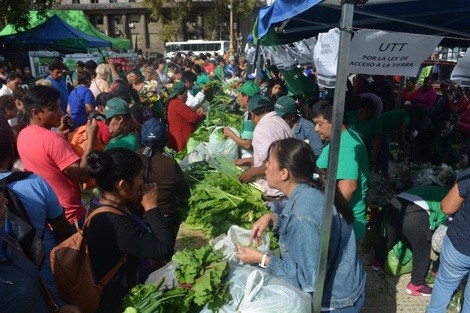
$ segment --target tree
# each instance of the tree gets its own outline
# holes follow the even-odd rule
[[[142,4],[152,12],[152,16],[162,23],[163,29],[160,35],[162,40],[166,41],[175,40],[180,40],[184,33],[184,26],[188,17],[192,13],[194,14],[199,12],[203,16],[204,22],[203,28],[204,30],[204,39],[218,39],[220,27],[224,17],[228,17],[230,12],[229,8],[230,0],[195,1],[191,0],[144,0]],[[252,13],[257,0],[234,0],[234,15],[242,18]]]
[[[230,5],[230,0],[213,0],[213,3],[210,3],[211,9],[204,12],[204,27],[205,31],[206,39],[210,39],[214,40],[219,38],[220,32],[220,27],[224,20],[223,16],[224,17],[228,18],[230,14],[229,3]],[[243,18],[253,13],[254,8],[257,0],[234,0],[233,3],[234,6],[233,11],[234,16],[244,19]]]
[[[162,24],[162,31],[160,32],[160,36],[163,41],[179,41],[183,35],[183,23],[189,14],[192,8],[192,0],[143,0],[142,5],[150,10],[153,17]]]
[[[0,20],[6,24],[10,24],[14,27],[16,31],[27,29],[29,26],[29,16],[31,10],[37,10],[39,16],[46,17],[47,10],[51,8],[54,0],[0,0]]]

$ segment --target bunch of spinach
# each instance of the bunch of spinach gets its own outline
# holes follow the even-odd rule
[[[192,230],[199,230],[210,237],[215,237],[221,234],[225,234],[232,225],[237,225],[246,229],[251,229],[253,223],[262,216],[269,212],[265,203],[261,196],[261,191],[250,185],[245,184],[239,181],[238,176],[232,172],[231,173],[213,171],[205,173],[204,178],[191,186],[191,196],[189,200],[189,209],[187,217],[185,221],[185,228]],[[277,248],[277,240],[271,232],[271,250]]]
[[[175,270],[176,276],[180,285],[187,287],[189,290],[188,294],[184,300],[187,303],[191,301],[198,306],[203,306],[207,304],[208,308],[216,312],[225,304],[229,301],[231,297],[228,288],[229,283],[226,279],[229,272],[229,265],[228,261],[223,261],[221,256],[216,255],[209,244],[198,249],[188,249],[181,251],[177,251],[171,260],[178,264]]]

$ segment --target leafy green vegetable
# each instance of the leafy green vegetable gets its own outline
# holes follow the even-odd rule
[[[208,164],[215,169],[220,172],[236,175],[237,175],[241,174],[242,170],[238,167],[233,164],[226,156],[222,155],[218,155],[214,156],[211,156],[208,161]]]
[[[123,308],[134,307],[141,302],[146,299],[152,294],[158,292],[160,288],[164,281],[164,278],[157,284],[140,284],[132,288],[129,292],[123,299]]]
[[[189,200],[189,209],[187,217],[184,223],[187,229],[200,230],[209,237],[215,237],[221,234],[225,234],[232,225],[238,225],[246,229],[251,229],[253,223],[258,219],[269,211],[264,200],[262,200],[261,191],[250,185],[245,184],[239,181],[238,175],[233,173],[236,170],[232,170],[232,173],[219,172],[216,171],[206,172],[203,179],[191,186],[191,196]],[[277,240],[272,232],[268,232],[271,238],[271,249],[277,249]]]
[[[199,306],[208,305],[208,308],[217,312],[219,308],[230,300],[230,295],[228,292],[228,286],[229,282],[225,280],[229,272],[229,265],[228,261],[222,261],[222,256],[216,255],[209,244],[198,249],[188,249],[181,251],[177,251],[171,260],[178,264],[175,270],[176,276],[179,283],[190,288],[189,293],[193,302]]]
[[[211,265],[207,267],[204,273],[196,282],[190,291],[194,291],[194,302],[199,305],[208,304],[209,309],[216,311],[222,306],[230,300],[230,293],[228,293],[228,287],[229,283],[228,281],[224,281],[229,272],[229,265],[227,261],[223,261]]]
[[[159,290],[164,281],[164,276],[158,284],[140,284],[131,289],[131,291],[123,298],[123,306],[125,309],[125,313],[164,313],[189,312],[189,305],[181,305],[181,301],[189,294],[188,290],[181,287],[165,291]],[[188,311],[181,311],[182,308]]]
[[[211,263],[220,261],[222,257],[215,254],[211,246],[209,244],[198,249],[189,249],[175,252],[172,258],[172,262],[178,263],[175,272],[179,283],[190,284],[194,284],[197,277],[201,277],[205,271],[205,267],[210,265]]]

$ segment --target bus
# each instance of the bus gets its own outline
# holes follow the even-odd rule
[[[229,41],[218,41],[196,40],[188,40],[190,41],[178,42],[167,42],[166,45],[165,57],[172,58],[177,52],[181,53],[186,54],[190,51],[197,55],[201,53],[212,53],[210,54],[218,53],[218,55],[223,55],[224,53],[229,51]]]

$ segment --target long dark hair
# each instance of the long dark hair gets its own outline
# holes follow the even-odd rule
[[[136,134],[135,135],[138,139],[140,135],[140,126],[138,123],[130,113],[119,115],[115,115],[111,118],[117,118],[122,117],[122,124],[121,124],[116,132],[110,139],[115,138],[117,138],[125,136],[130,133]]]
[[[122,148],[116,148],[105,151],[95,150],[87,156],[87,170],[89,175],[96,180],[98,187],[103,191],[114,193],[116,192],[116,185],[120,180],[124,180],[132,187],[135,179],[141,172],[143,168],[143,164],[142,160],[138,154],[128,149]]]
[[[284,168],[288,170],[290,174],[297,183],[305,183],[323,192],[325,189],[325,173],[316,167],[316,159],[313,151],[310,145],[299,139],[293,138],[288,138],[273,142],[270,146],[268,156],[272,155],[275,157],[280,168]],[[352,224],[354,220],[353,212],[350,206],[337,187],[336,189],[334,203],[337,210],[344,218],[348,224]]]

